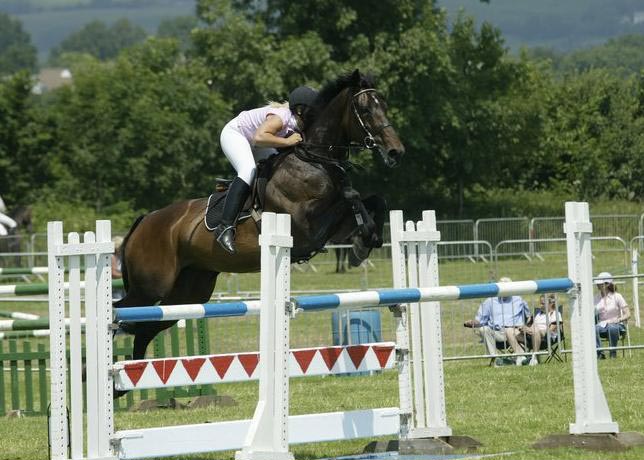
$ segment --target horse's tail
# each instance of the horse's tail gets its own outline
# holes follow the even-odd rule
[[[126,235],[120,248],[121,272],[125,291],[127,292],[129,283],[128,282],[126,258],[126,247],[129,239],[137,227],[146,215],[140,215],[135,221]]]

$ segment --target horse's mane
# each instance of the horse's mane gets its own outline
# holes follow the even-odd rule
[[[375,87],[375,81],[373,76],[369,74],[362,74],[358,70],[338,76],[335,80],[330,81],[321,88],[313,105],[307,113],[305,125],[310,126],[313,121],[317,118],[322,110],[342,91],[347,88],[359,88],[363,89]]]
[[[343,90],[350,87],[359,87],[363,89],[368,88],[374,88],[374,78],[370,75],[364,75],[359,72],[359,80],[357,77],[356,72],[351,72],[340,76],[324,85],[319,92],[314,105],[317,108],[323,108],[329,103]]]

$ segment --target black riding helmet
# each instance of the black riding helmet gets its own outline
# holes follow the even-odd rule
[[[289,103],[289,107],[294,108],[298,105],[311,106],[315,100],[318,94],[318,92],[312,88],[307,86],[299,86],[292,91],[289,95],[288,101]]]

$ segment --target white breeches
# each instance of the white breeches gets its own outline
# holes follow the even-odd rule
[[[256,162],[279,152],[273,148],[263,148],[253,147],[245,137],[236,127],[236,121],[234,118],[223,128],[220,137],[220,145],[225,155],[236,171],[238,176],[248,185],[252,185],[256,171]]]

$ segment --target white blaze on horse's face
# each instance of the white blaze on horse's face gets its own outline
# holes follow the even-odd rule
[[[386,115],[387,108],[385,103],[377,93],[375,89],[371,88],[359,91],[353,96],[352,105],[355,117],[365,136],[363,142],[364,147],[373,151],[378,151],[381,155],[386,165],[390,167],[397,166],[404,152],[404,147],[397,134]]]

